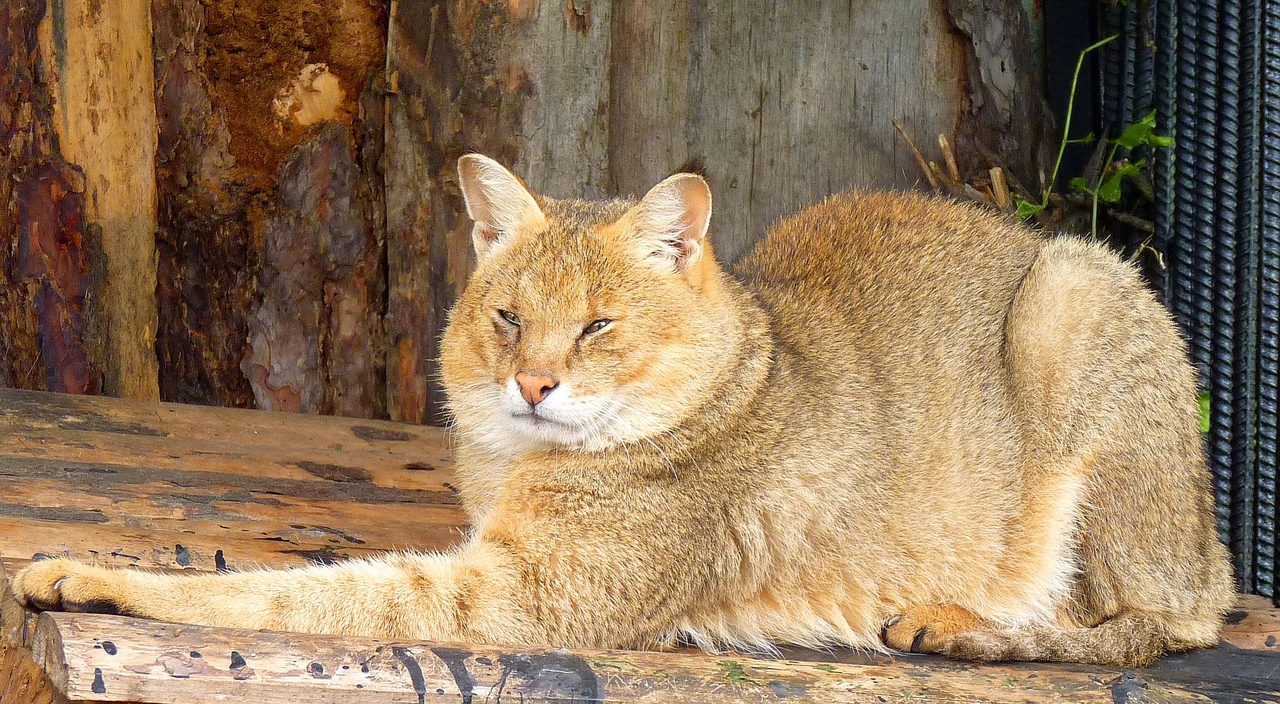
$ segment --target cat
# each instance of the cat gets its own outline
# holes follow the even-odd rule
[[[589,202],[538,197],[501,164],[473,153],[459,160],[459,185],[472,226],[477,267],[451,314],[442,343],[442,375],[456,428],[457,484],[474,529],[465,544],[444,554],[400,554],[303,569],[189,576],[106,569],[63,559],[36,562],[14,577],[15,594],[33,607],[95,610],[217,626],[498,644],[646,648],[682,640],[707,648],[767,649],[782,644],[941,653],[979,661],[1038,660],[1141,666],[1165,653],[1214,645],[1234,595],[1228,552],[1218,539],[1197,416],[1196,379],[1177,328],[1133,268],[1100,244],[1070,237],[1046,237],[995,213],[921,194],[856,192],[836,195],[783,221],[728,274],[717,262],[708,236],[713,196],[703,176],[678,172],[636,200]]]

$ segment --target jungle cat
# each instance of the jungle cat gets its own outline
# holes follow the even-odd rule
[[[498,162],[474,153],[459,162],[459,183],[473,228],[477,268],[451,314],[442,345],[443,378],[456,427],[457,485],[474,528],[463,545],[444,554],[399,554],[302,569],[191,576],[110,570],[62,559],[37,562],[15,576],[17,596],[38,608],[90,608],[158,619],[231,627],[500,644],[644,648],[683,638],[704,647],[769,648],[776,644],[930,651],[973,660],[1042,660],[1137,666],[1166,653],[1213,645],[1234,595],[1228,555],[1217,536],[1197,414],[1195,376],[1174,323],[1130,266],[1099,244],[1069,237],[1046,237],[992,212],[914,193],[838,194],[783,221],[728,274],[717,262],[707,235],[713,200],[704,178],[678,172],[637,200],[579,201],[538,197]]]

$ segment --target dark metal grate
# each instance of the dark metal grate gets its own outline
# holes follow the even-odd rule
[[[1206,447],[1213,474],[1219,532],[1234,554],[1237,578],[1242,588],[1275,598],[1280,597],[1276,584],[1277,402],[1277,293],[1280,289],[1280,3],[1257,0],[1152,0],[1148,2],[1100,3],[1099,35],[1119,34],[1121,38],[1107,46],[1100,64],[1102,131],[1112,133],[1155,109],[1158,131],[1176,136],[1172,153],[1153,154],[1154,246],[1163,256],[1164,266],[1153,272],[1154,283],[1184,329],[1212,409]]]

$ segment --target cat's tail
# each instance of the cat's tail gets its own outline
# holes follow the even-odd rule
[[[944,647],[944,653],[953,657],[984,661],[1051,661],[1127,667],[1141,667],[1149,664],[1165,653],[1208,647],[1217,644],[1219,623],[1216,617],[1174,619],[1168,616],[1129,611],[1091,627],[1060,627],[1049,625],[1033,625],[1013,627],[987,627],[955,634]]]

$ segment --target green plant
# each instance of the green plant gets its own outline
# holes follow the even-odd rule
[[[1097,217],[1099,201],[1114,204],[1120,201],[1122,184],[1127,180],[1136,180],[1146,164],[1146,159],[1116,163],[1115,156],[1120,147],[1131,150],[1144,146],[1154,149],[1171,147],[1174,142],[1173,138],[1155,134],[1155,114],[1154,110],[1142,119],[1126,127],[1119,137],[1111,141],[1110,150],[1099,174],[1092,183],[1084,177],[1073,178],[1068,184],[1071,190],[1087,194],[1092,197],[1091,234],[1097,236]]]
[[[1120,35],[1112,35],[1097,42],[1084,49],[1078,57],[1073,76],[1063,128],[1063,134],[1050,179],[1045,186],[1040,202],[1031,202],[1015,194],[1012,198],[1017,207],[1017,216],[1022,219],[1028,218],[1045,209],[1049,203],[1050,196],[1056,183],[1059,171],[1067,145],[1071,143],[1079,143],[1093,140],[1092,134],[1079,140],[1070,140],[1070,131],[1079,78],[1085,59],[1088,54],[1117,39]]]

